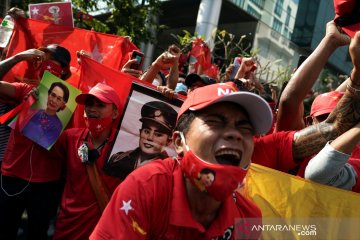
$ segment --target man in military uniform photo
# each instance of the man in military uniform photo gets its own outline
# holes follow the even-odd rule
[[[170,145],[172,141],[172,132],[176,122],[177,112],[169,105],[160,101],[152,101],[143,105],[141,109],[141,117],[139,120],[142,124],[139,137],[139,146],[135,149],[124,152],[119,152],[112,155],[104,167],[104,171],[109,175],[118,177],[124,179],[131,172],[138,167],[157,159],[164,159],[168,157],[168,155],[164,148]]]

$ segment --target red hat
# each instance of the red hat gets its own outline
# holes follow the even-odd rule
[[[116,105],[117,109],[120,109],[121,105],[121,103],[117,93],[116,92],[113,88],[105,84],[101,83],[97,83],[94,87],[92,87],[88,93],[84,93],[77,96],[75,100],[79,104],[85,105],[86,100],[89,96],[93,96],[97,98],[101,101],[107,103],[112,103]]]
[[[310,116],[312,117],[316,117],[321,115],[330,113],[336,106],[339,101],[343,95],[345,93],[337,91],[336,91],[332,91],[330,92],[324,93],[317,96],[314,100],[311,107]]]
[[[266,101],[258,95],[250,92],[242,91],[238,91],[235,84],[232,82],[223,83],[213,84],[198,88],[188,94],[187,98],[182,105],[178,113],[178,120],[182,114],[188,110],[193,111],[200,110],[213,104],[221,102],[231,102],[235,103],[239,105],[247,111],[249,118],[254,129],[256,134],[263,134],[267,133],[271,126],[273,118],[271,109]]]
[[[334,0],[335,18],[334,20],[337,25],[341,27],[343,31],[351,37],[355,35],[356,31],[360,30],[360,21],[359,12],[358,12],[360,8],[360,1],[354,0]]]

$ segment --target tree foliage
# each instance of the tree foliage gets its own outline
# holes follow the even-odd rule
[[[156,42],[156,37],[154,33],[164,27],[157,24],[157,17],[160,13],[161,0],[143,0],[139,1],[135,0],[106,0],[102,2],[108,6],[109,12],[102,15],[100,20],[103,24],[100,29],[98,29],[99,25],[93,25],[92,27],[97,31],[104,31],[123,36],[130,36],[135,44],[138,44],[142,42]],[[89,12],[99,10],[99,0],[72,0],[75,7],[82,11]]]

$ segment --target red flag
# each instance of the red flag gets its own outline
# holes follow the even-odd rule
[[[71,54],[71,66],[78,68],[76,53],[77,51],[84,50],[92,54],[92,58],[99,62],[102,62],[106,65],[116,69],[120,69],[129,57],[125,52],[139,49],[127,38],[119,36],[99,33],[92,31],[47,23],[47,22],[24,18],[20,18],[16,20],[14,32],[9,47],[7,54],[7,58],[30,48],[37,48],[41,46],[45,46],[49,44],[54,43],[61,45],[69,50]],[[27,76],[25,75],[26,69],[31,68],[26,62],[21,62],[12,68],[11,72],[5,76],[5,80],[10,82],[17,81],[24,81]],[[33,70],[29,70],[28,72],[33,72]]]
[[[203,67],[203,71],[208,69],[211,65],[211,53],[209,48],[205,42],[200,38],[198,38],[194,40],[192,44],[192,50],[190,51],[190,55],[191,55],[197,59],[197,64],[201,65]]]
[[[203,71],[203,74],[207,75],[212,78],[216,80],[219,80],[219,68],[216,64],[212,64],[211,63],[210,68],[206,69],[208,70]]]
[[[30,18],[33,19],[41,20],[46,21],[50,23],[61,25],[65,25],[68,26],[73,27],[73,16],[72,11],[71,2],[55,2],[51,3],[47,3],[29,4],[29,10]]]
[[[132,76],[110,68],[93,60],[85,56],[81,56],[81,66],[82,70],[81,72],[79,88],[83,93],[87,93],[95,85],[100,82],[108,85],[114,88],[118,94],[121,102],[122,106],[124,106],[127,100],[128,95],[129,95],[132,83],[134,81],[147,85],[153,86]],[[84,110],[84,106],[78,105],[74,113],[73,118],[72,127],[85,127],[83,116]],[[123,109],[120,109],[120,114]]]

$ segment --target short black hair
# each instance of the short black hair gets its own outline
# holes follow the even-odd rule
[[[67,103],[69,98],[69,90],[66,85],[60,82],[53,82],[48,91],[48,95],[50,95],[50,94],[55,87],[58,87],[62,89],[64,94],[63,99],[65,103]]]
[[[175,131],[183,132],[184,135],[186,135],[189,130],[190,126],[192,122],[195,119],[196,115],[197,117],[196,112],[188,110],[182,114],[178,120],[174,130]]]
[[[200,174],[207,174],[212,173],[215,177],[216,173],[214,170],[207,168],[203,168],[200,172]]]

